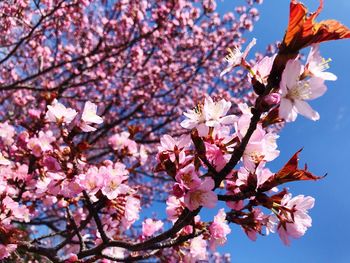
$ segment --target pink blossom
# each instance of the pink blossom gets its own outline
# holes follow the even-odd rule
[[[291,122],[296,120],[298,113],[314,121],[319,119],[319,114],[311,108],[311,106],[304,100],[309,100],[317,98],[323,95],[326,91],[326,87],[322,78],[313,77],[309,80],[300,80],[300,75],[302,70],[302,66],[298,60],[289,60],[284,70],[282,75],[282,79],[280,84],[281,98],[279,113],[280,117],[284,119],[288,122]]]
[[[226,212],[225,214],[224,209],[220,209],[218,213],[214,218],[214,222],[210,225],[209,230],[211,239],[210,240],[210,248],[215,251],[216,246],[225,244],[227,240],[226,236],[231,232],[231,230],[227,223],[226,216]]]
[[[203,0],[203,6],[207,11],[208,12],[212,12],[216,9],[217,5],[215,0]]]
[[[312,76],[320,78],[324,80],[329,80],[333,81],[337,80],[337,76],[332,73],[324,71],[330,68],[329,67],[328,62],[332,60],[328,59],[330,60],[325,60],[325,59],[321,57],[319,50],[319,44],[315,44],[311,46],[311,49],[307,59],[306,65],[306,69],[310,72]]]
[[[190,144],[190,138],[187,134],[182,136],[177,140],[176,140],[169,135],[165,135],[161,137],[160,141],[161,145],[157,147],[159,152],[160,152],[169,154],[170,160],[173,162],[178,159],[179,164],[180,163],[184,162],[186,156],[185,153],[184,149]]]
[[[262,104],[267,109],[269,109],[274,106],[279,104],[281,99],[281,98],[280,94],[276,93],[271,93],[263,97]]]
[[[37,137],[30,138],[27,144],[28,150],[29,148],[36,157],[40,157],[44,152],[50,151],[53,149],[51,143],[55,141],[56,141],[56,139],[51,131],[45,131],[47,132],[40,131]]]
[[[5,244],[7,245],[0,244],[0,258],[1,260],[6,258],[10,256],[12,252],[14,252],[16,250],[17,246],[16,244]]]
[[[31,177],[32,176],[28,175],[28,165],[24,164],[17,166],[17,168],[13,171],[13,175],[12,175],[14,179],[25,181],[28,181]]]
[[[77,196],[81,193],[83,189],[80,185],[76,180],[72,179],[73,180],[64,180],[61,184],[61,189],[59,193],[61,195],[68,198],[73,198]]]
[[[215,168],[218,172],[219,171],[222,169],[223,169],[227,162],[230,157],[230,155],[226,155],[223,152],[217,145],[205,142],[206,150],[206,157]]]
[[[251,213],[252,218],[251,221],[254,222],[254,227],[250,227],[244,228],[244,230],[249,239],[253,241],[256,241],[258,233],[262,234],[262,228],[265,227],[265,235],[269,235],[270,232],[274,233],[276,224],[277,224],[277,220],[275,216],[271,215],[266,215],[258,208],[253,208],[252,211],[252,215]]]
[[[243,103],[239,103],[241,104],[238,104],[238,107],[242,113],[242,114],[238,119],[236,123],[234,124],[236,132],[237,135],[240,140],[244,137],[249,127],[250,121],[252,114],[250,108],[247,104]],[[254,132],[252,136],[251,140],[254,140],[255,136],[256,136],[260,137],[260,134],[265,132],[262,130],[260,125]]]
[[[5,123],[0,123],[0,137],[4,144],[6,145],[10,145],[14,142],[13,138],[15,134],[15,128],[7,123],[8,122],[3,122]]]
[[[253,66],[251,71],[249,75],[250,78],[254,77],[261,83],[265,85],[267,84],[267,80],[270,74],[274,60],[275,60],[276,55],[272,56],[273,57],[266,56]]]
[[[93,127],[89,124],[100,124],[104,121],[103,120],[100,116],[97,115],[97,105],[89,101],[87,101],[84,106],[83,113],[82,112],[81,122],[79,126],[84,132],[89,132],[94,131],[97,129]]]
[[[2,203],[5,207],[6,209],[4,214],[6,215],[8,213],[14,218],[19,221],[29,222],[30,218],[30,216],[29,211],[27,207],[23,205],[20,205],[12,199],[10,197],[6,196],[2,201]],[[6,219],[5,217],[4,220],[1,220],[4,223]],[[1,219],[2,215],[0,215],[0,219]]]
[[[207,253],[206,249],[207,247],[207,243],[203,238],[202,236],[198,236],[198,237],[193,238],[190,243],[190,254],[186,256],[186,258],[185,262],[197,262],[203,260],[207,260]]]
[[[141,145],[140,148],[138,156],[140,158],[140,162],[142,166],[143,165],[147,162],[148,158],[148,152],[145,146],[143,145]]]
[[[113,166],[115,167],[109,166],[101,166],[99,169],[99,176],[100,176],[105,179],[102,187],[101,190],[104,195],[110,200],[115,199],[118,195],[126,193],[129,189],[130,188],[126,185],[122,183],[126,180],[127,180],[128,176],[127,177],[128,172],[125,168],[125,164],[117,163]]]
[[[170,195],[172,196],[169,196],[166,202],[167,207],[166,208],[166,212],[168,219],[172,221],[173,222],[177,220],[179,215],[180,215],[184,208],[183,205],[183,198],[178,198],[174,196]]]
[[[199,104],[197,107],[192,110],[186,110],[188,111],[183,113],[187,118],[180,123],[181,126],[186,129],[192,129],[196,128],[198,130],[199,136],[206,136],[208,133],[209,129],[207,125],[206,124],[206,115],[204,111],[203,105]]]
[[[256,43],[256,39],[254,37],[251,42],[248,45],[243,53],[242,53],[238,47],[234,47],[234,49],[233,50],[229,48],[227,49],[229,53],[225,58],[226,62],[227,60],[228,66],[220,73],[220,77],[224,76],[227,73],[231,71],[236,67],[242,64],[242,62],[247,56],[250,50]]]
[[[179,171],[175,178],[177,182],[179,182],[181,186],[182,186],[187,189],[193,189],[197,187],[201,184],[201,181],[193,165],[189,165]]]
[[[278,233],[284,244],[289,245],[290,243],[289,237],[295,238],[299,238],[305,234],[307,228],[311,227],[312,223],[312,219],[308,214],[308,210],[314,207],[315,199],[309,196],[299,195],[293,198],[291,194],[286,194],[281,201],[281,206],[286,208],[289,210],[281,214],[282,220],[278,226]]]
[[[90,167],[87,172],[83,174],[79,175],[79,179],[80,185],[83,189],[87,190],[91,195],[93,195],[98,191],[100,190],[104,183],[104,177],[99,174],[99,171],[97,167]]]
[[[172,188],[172,194],[178,198],[179,198],[183,197],[186,191],[186,190],[185,186],[179,183],[175,183]]]
[[[123,132],[119,134],[115,134],[108,139],[108,140],[109,145],[114,149],[112,150],[121,150],[125,148],[127,148],[129,153],[133,155],[137,153],[137,143],[129,138],[130,137],[130,133],[128,132]],[[141,148],[140,151],[141,153]]]
[[[47,106],[48,110],[46,114],[46,118],[47,118],[49,122],[62,122],[68,124],[72,122],[75,117],[76,117],[77,113],[74,109],[65,107],[64,105],[60,103],[55,99],[52,103],[52,104]]]
[[[244,152],[243,157],[243,162],[245,167],[249,170],[254,170],[259,163],[263,161],[268,162],[273,160],[278,157],[280,152],[277,148],[277,144],[276,141],[279,136],[273,132],[266,133],[259,124],[257,128],[254,132]]]
[[[205,100],[204,105],[199,105],[193,110],[189,110],[183,114],[188,118],[181,122],[181,125],[183,128],[190,129],[196,128],[200,136],[207,136],[209,129],[208,127],[217,127],[223,125],[229,125],[234,123],[238,119],[235,115],[231,115],[225,116],[229,110],[231,106],[231,102],[226,101],[225,99],[221,99],[220,101],[214,102],[210,96],[206,96]]]
[[[4,157],[2,153],[0,151],[0,165],[5,165],[6,166],[11,164],[11,161]]]
[[[229,125],[234,123],[238,118],[234,115],[230,115],[226,116],[226,115],[229,110],[231,106],[231,102],[225,101],[227,100],[221,99],[220,101],[214,102],[212,98],[209,96],[207,96],[204,103],[204,110],[206,121],[206,125],[209,127],[215,127],[221,125]]]
[[[36,109],[29,109],[28,112],[29,116],[33,118],[34,119],[40,119],[41,111]]]
[[[150,218],[148,218],[143,221],[145,222],[142,222],[142,234],[147,237],[151,236],[156,232],[162,228],[164,224],[162,221],[158,220],[154,220]]]
[[[139,219],[139,213],[141,208],[140,199],[132,195],[128,195],[130,196],[127,196],[125,206],[125,213],[122,219],[122,225],[124,229],[129,229],[132,224],[137,220]]]
[[[254,171],[250,171],[248,170],[244,167],[240,167],[240,168],[237,174],[238,180],[237,178],[236,185],[239,186],[244,185],[248,183],[248,178],[250,174],[254,172],[255,175],[257,180],[257,185],[256,189],[260,187],[259,186],[263,185],[270,177],[274,175],[268,168],[264,168],[265,163],[263,162],[261,162]]]
[[[210,208],[214,208],[216,205],[218,199],[216,194],[212,191],[214,187],[215,184],[213,179],[207,177],[204,180],[201,184],[201,185],[194,189],[189,190],[186,194],[184,198],[184,202],[187,208],[192,211],[195,210],[201,206],[207,207]]]

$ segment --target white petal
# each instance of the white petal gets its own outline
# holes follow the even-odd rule
[[[210,120],[205,122],[206,126],[211,127],[215,127],[219,125],[220,123],[216,120]]]
[[[324,80],[321,78],[314,77],[309,80],[310,90],[311,92],[310,99],[314,99],[319,97],[323,95],[326,92],[327,88],[325,84],[324,85]]]
[[[176,141],[169,135],[164,135],[161,139],[160,141],[162,146],[166,149],[169,150],[173,150],[175,145],[176,145]]]
[[[297,116],[295,113],[295,111],[293,109],[293,105],[291,101],[287,99],[283,98],[282,97],[279,109],[279,116],[284,119],[288,122],[291,122],[295,120]]]
[[[247,56],[249,52],[254,45],[256,45],[256,38],[253,38],[252,40],[248,45],[243,53],[242,58],[244,58],[244,60]]]
[[[230,115],[220,118],[220,123],[224,125],[226,125],[233,124],[233,123],[238,121],[238,117],[234,115]]]
[[[300,61],[296,60],[289,60],[287,63],[282,75],[282,78],[280,86],[282,90],[283,93],[285,91],[282,89],[286,88],[290,89],[294,87],[299,79],[302,68]]]
[[[307,63],[305,64],[307,64],[313,61],[322,61],[322,58],[319,51],[319,44],[313,44],[311,47],[310,52],[307,59]]]
[[[220,74],[220,78],[221,78],[226,74],[231,71],[234,67],[235,66],[230,65],[224,69]]]
[[[97,129],[93,127],[89,125],[88,125],[85,123],[81,123],[79,126],[82,131],[87,132],[91,132],[96,130]]]
[[[223,99],[218,102],[218,104],[219,104],[221,108],[222,114],[221,116],[226,115],[229,110],[231,106],[231,102],[227,101]]]
[[[320,72],[317,74],[315,74],[315,76],[319,77],[325,80],[334,81],[338,80],[337,79],[337,76],[334,74],[330,72]]]
[[[320,117],[318,113],[312,109],[310,105],[306,102],[301,100],[295,100],[295,107],[300,114],[314,121],[319,120]]]
[[[197,123],[190,119],[187,119],[183,120],[180,124],[180,126],[186,129],[191,129],[195,127]]]

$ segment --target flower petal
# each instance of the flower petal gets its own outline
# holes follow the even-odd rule
[[[300,100],[295,100],[294,104],[297,111],[297,112],[306,117],[314,121],[319,120],[320,116],[319,116],[318,112],[314,111],[308,103],[304,101]]]

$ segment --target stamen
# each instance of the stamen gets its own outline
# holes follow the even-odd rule
[[[327,59],[327,60],[323,58],[322,61],[318,66],[321,72],[322,71],[329,69],[330,67],[328,63],[332,61],[332,60],[331,58]]]
[[[196,107],[194,109],[195,113],[200,114],[202,113],[202,105],[198,103]]]
[[[225,56],[225,60],[228,62],[231,62],[237,59],[238,56],[240,56],[240,51],[236,46],[233,50],[230,48],[225,49],[228,51],[228,55]]]
[[[300,99],[305,100],[310,98],[311,92],[310,86],[308,82],[306,81],[299,81],[296,85],[296,86],[291,89],[289,89],[288,96],[290,99]]]

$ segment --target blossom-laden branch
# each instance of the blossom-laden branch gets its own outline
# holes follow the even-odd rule
[[[322,0],[318,10],[309,16],[304,5],[292,0],[289,24],[277,54],[248,62],[247,58],[256,41],[252,40],[243,53],[239,47],[243,43],[236,30],[251,29],[252,22],[259,14],[252,5],[235,9],[242,16],[239,22],[230,13],[221,18],[215,13],[216,1],[204,0],[200,9],[190,1],[137,1],[105,3],[97,1],[64,1],[53,6],[47,1],[34,1],[32,5],[23,0],[14,8],[5,3],[2,7],[9,12],[2,18],[6,37],[1,42],[4,54],[0,60],[5,69],[0,74],[3,106],[0,129],[0,259],[11,260],[65,262],[131,262],[153,258],[166,262],[229,261],[228,256],[213,253],[217,247],[225,244],[231,231],[229,223],[238,224],[251,240],[276,231],[285,244],[290,244],[290,238],[302,237],[313,222],[307,211],[314,206],[314,198],[302,195],[293,196],[288,190],[278,188],[289,182],[321,179],[305,169],[298,168],[300,150],[275,174],[266,165],[279,156],[277,141],[280,128],[274,124],[294,122],[299,114],[315,121],[321,117],[307,102],[326,93],[325,80],[336,80],[336,76],[328,71],[328,61],[321,57],[318,44],[328,40],[349,38],[349,30],[338,22],[330,19],[316,24],[315,19],[324,6]],[[143,207],[151,206],[153,201],[166,202],[166,221],[156,214],[150,215],[138,224]],[[217,60],[232,38],[236,45],[226,58],[228,65],[220,74]],[[216,208],[218,202],[225,202],[212,221],[206,222],[199,218],[203,208]],[[244,89],[246,82],[255,93],[243,103],[231,95]],[[305,65],[299,61],[298,50],[311,44],[311,50]],[[233,78],[227,73],[238,67],[245,69]],[[211,87],[217,87],[214,94],[202,96],[204,83],[209,94]],[[15,96],[6,92],[17,88]],[[195,103],[194,109],[184,110]],[[185,118],[179,121],[182,111]],[[219,82],[226,88],[218,88]],[[93,23],[96,18],[100,25]]]

